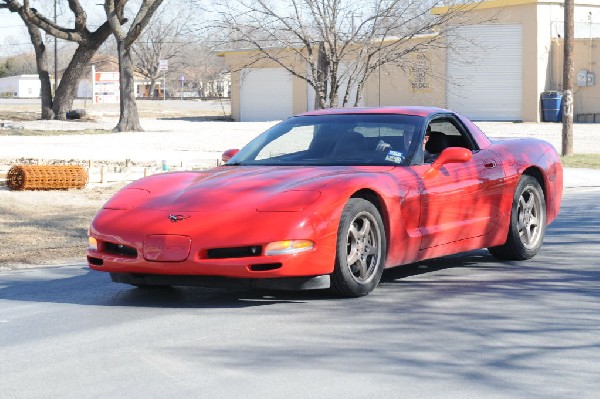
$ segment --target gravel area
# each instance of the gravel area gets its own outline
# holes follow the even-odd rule
[[[28,121],[0,119],[4,129],[49,130],[64,131],[88,129],[107,130],[105,134],[76,134],[29,136],[3,135],[0,129],[0,169],[6,169],[18,159],[97,161],[122,162],[128,159],[134,162],[166,162],[189,167],[214,163],[225,149],[239,148],[276,122],[237,123],[228,121],[214,121],[228,111],[221,102],[167,101],[142,105],[140,114],[144,116],[141,123],[146,132],[126,133],[111,133],[118,120],[118,106],[100,106],[87,108],[91,121]],[[125,183],[106,185],[89,185],[84,190],[18,192],[10,191],[4,186],[0,186],[0,270],[19,268],[42,264],[55,264],[72,260],[84,261],[87,228],[95,213],[108,198]],[[478,126],[491,137],[537,137],[547,140],[560,150],[562,124],[548,123],[527,123],[481,122]],[[576,124],[574,131],[574,149],[576,153],[600,153],[600,124]],[[0,100],[0,108],[18,110],[30,107],[35,111],[36,104],[23,106],[23,103]]]
[[[69,261],[84,261],[87,242],[87,232],[90,222],[97,211],[112,194],[125,184],[118,184],[89,186],[81,190],[55,191],[10,191],[5,187],[0,187],[0,271],[41,265],[54,265]]]

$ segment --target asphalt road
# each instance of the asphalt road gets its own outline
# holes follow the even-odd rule
[[[109,282],[109,276],[77,265],[0,273],[0,398],[188,397],[231,398],[599,398],[600,383],[600,188],[568,189],[559,219],[550,226],[542,251],[529,262],[497,262],[484,250],[387,271],[375,293],[360,299],[337,299],[322,293],[261,294],[243,291],[184,288],[147,291]]]

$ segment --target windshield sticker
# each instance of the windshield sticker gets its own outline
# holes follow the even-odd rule
[[[394,163],[401,164],[404,160],[404,154],[400,152],[396,151],[390,150],[387,155],[385,159],[386,161],[390,161]]]

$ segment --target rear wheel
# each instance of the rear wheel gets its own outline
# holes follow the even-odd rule
[[[372,291],[378,284],[383,271],[386,252],[386,242],[384,226],[380,215],[376,207],[369,201],[359,198],[350,198],[343,211],[338,229],[336,259],[334,271],[332,278],[332,289],[341,296],[356,297],[366,295]]]
[[[500,246],[489,248],[490,253],[498,259],[507,260],[523,260],[531,258],[536,254],[541,246],[545,234],[546,224],[546,207],[544,195],[541,187],[539,183],[534,177],[527,175],[523,175],[520,180],[515,191],[513,200],[509,230],[506,243]]]

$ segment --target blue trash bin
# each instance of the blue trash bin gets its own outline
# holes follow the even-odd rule
[[[550,91],[541,93],[542,110],[543,122],[562,122],[562,103],[563,97],[562,93],[554,91]]]

